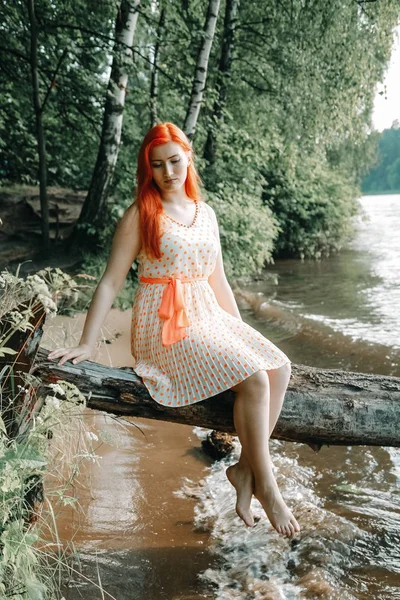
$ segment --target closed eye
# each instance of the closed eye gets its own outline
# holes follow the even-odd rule
[[[180,159],[175,160],[171,161],[172,165],[173,164],[180,162]],[[160,164],[153,164],[153,166],[152,164],[153,168],[156,168],[162,165]]]

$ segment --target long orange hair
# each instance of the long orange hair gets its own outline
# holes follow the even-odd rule
[[[150,160],[150,153],[153,147],[172,141],[180,144],[184,151],[191,151],[192,157],[187,172],[187,177],[185,183],[185,191],[188,197],[195,201],[202,201],[199,185],[201,181],[193,162],[193,152],[190,142],[184,132],[174,124],[170,122],[158,123],[148,131],[144,138],[139,150],[136,176],[137,182],[136,196],[135,200],[139,209],[140,232],[143,250],[149,257],[161,258],[160,242],[161,232],[160,216],[163,210],[160,191],[153,179]]]

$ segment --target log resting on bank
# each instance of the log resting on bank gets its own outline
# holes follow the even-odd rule
[[[344,371],[336,369],[320,369],[293,364],[291,378],[282,411],[272,436],[276,439],[306,443],[316,451],[323,445],[353,445],[400,446],[400,378]],[[58,367],[56,361],[47,360],[48,351],[40,349],[37,356],[34,371],[44,383],[53,383],[61,379],[74,383],[86,398],[88,407],[118,415],[147,418],[203,427],[234,434],[233,414],[234,392],[230,390],[188,406],[173,408],[160,405],[152,399],[141,379],[131,368],[110,368],[88,360],[75,365],[69,361]]]

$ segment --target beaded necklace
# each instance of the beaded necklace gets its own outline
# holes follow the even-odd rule
[[[189,228],[193,227],[197,219],[199,202],[197,201],[195,201],[196,208],[195,209],[195,213],[193,221],[191,225],[186,225],[181,223],[177,221],[171,217],[164,211],[164,213],[163,214],[172,221],[183,227]]]

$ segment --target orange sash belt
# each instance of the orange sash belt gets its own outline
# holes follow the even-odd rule
[[[162,331],[162,342],[164,346],[172,344],[185,338],[187,335],[186,327],[190,324],[185,309],[185,304],[182,283],[209,279],[206,277],[193,278],[177,277],[161,277],[155,278],[140,276],[139,281],[145,283],[167,283],[158,312],[159,316],[163,319],[165,319]]]

